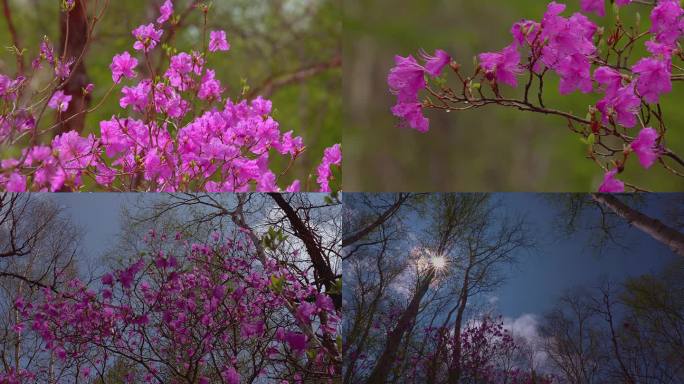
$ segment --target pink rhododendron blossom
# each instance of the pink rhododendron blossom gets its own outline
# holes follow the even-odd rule
[[[662,60],[671,60],[672,55],[674,52],[676,47],[674,45],[670,44],[659,43],[658,41],[650,40],[645,43],[645,45],[648,51],[653,55],[655,59]]]
[[[425,108],[449,112],[482,108],[492,105],[565,118],[571,131],[582,135],[592,158],[604,168],[609,164],[602,189],[606,191],[624,191],[624,183],[615,177],[626,167],[624,157],[633,151],[643,166],[649,169],[663,153],[672,154],[672,149],[664,147],[665,140],[650,128],[645,128],[633,142],[624,128],[636,127],[640,120],[647,124],[656,119],[660,126],[667,126],[662,108],[647,104],[659,104],[662,95],[672,92],[673,81],[681,78],[681,52],[679,40],[684,34],[684,11],[680,0],[657,0],[649,4],[651,25],[648,31],[633,35],[640,28],[626,25],[625,20],[603,20],[614,25],[597,25],[583,13],[565,14],[567,5],[553,1],[549,3],[540,21],[524,20],[514,23],[510,31],[514,42],[500,51],[479,53],[479,64],[470,72],[454,58],[442,54],[442,60],[424,55],[427,64],[423,66],[411,56],[397,56],[386,80],[391,91],[396,97],[396,102],[391,109],[393,115],[401,118],[401,124],[427,133],[430,121],[425,117]],[[568,111],[545,105],[546,81],[549,75],[558,77],[560,95],[568,95],[576,91],[587,94],[595,92],[601,95],[584,111]],[[450,64],[459,79],[455,82],[445,79],[433,80],[435,74],[428,66],[434,62]],[[579,0],[579,6],[583,12],[606,16],[606,0]],[[526,72],[524,89],[504,96],[499,84],[518,86],[518,76]],[[621,7],[635,3],[630,0],[610,0],[608,4]],[[644,51],[631,47],[642,38],[648,54],[637,58]],[[678,170],[663,164],[671,174],[680,174]],[[425,101],[420,100],[420,92],[428,90]],[[668,156],[681,166],[680,156]],[[619,143],[607,142],[608,138],[615,139]]]
[[[667,44],[674,44],[676,41],[684,32],[681,18],[684,13],[679,0],[659,0],[658,3],[651,13],[650,18],[652,24],[649,32],[655,35],[656,41]]]
[[[168,20],[171,16],[173,14],[174,10],[173,4],[171,0],[166,0],[160,8],[160,15],[158,19],[157,18],[157,23],[162,24]]]
[[[622,193],[625,191],[625,187],[624,183],[616,178],[618,172],[617,168],[609,171],[605,174],[603,182],[599,188],[599,192],[604,193]]]
[[[110,67],[112,74],[112,78],[115,83],[119,83],[123,77],[129,78],[134,78],[136,74],[134,70],[138,63],[137,59],[131,56],[127,51],[123,53],[114,56]]]
[[[659,136],[658,132],[652,128],[648,127],[643,129],[642,129],[634,141],[630,145],[631,148],[637,156],[641,165],[648,170],[656,161],[660,155],[657,143]]]
[[[82,136],[75,132],[62,133],[47,143],[37,143],[10,158],[0,159],[0,189],[15,188],[21,175],[29,191],[71,191],[81,189],[91,181],[99,188],[110,190],[178,191],[201,190],[220,192],[235,191],[299,191],[302,185],[301,180],[291,180],[288,185],[279,185],[282,169],[273,169],[275,156],[285,156],[292,163],[305,153],[304,140],[291,131],[281,132],[279,123],[273,118],[271,102],[261,97],[250,100],[228,98],[215,70],[205,67],[206,59],[200,51],[179,52],[174,49],[165,68],[164,54],[157,73],[148,73],[136,84],[121,87],[118,101],[121,108],[111,119],[99,122],[99,135]],[[0,146],[15,143],[24,135],[36,134],[38,122],[31,101],[0,113]],[[150,61],[152,50],[159,46],[164,30],[157,27],[167,22],[173,13],[173,1],[167,0],[161,5],[158,22],[139,26],[132,33],[135,38],[134,49],[144,52],[146,61]],[[67,79],[76,60],[61,60],[46,37],[40,44],[40,50],[32,65],[37,71],[45,62],[54,70],[56,78]],[[136,77],[137,59],[127,51],[114,56],[109,66],[114,84]],[[0,101],[14,102],[29,93],[27,77],[23,75],[13,78],[0,74]],[[316,173],[320,188],[331,189],[332,166],[342,166],[338,145],[328,151]],[[67,111],[73,98],[92,95],[94,84],[87,84],[82,89],[83,95],[68,95],[62,90],[49,90],[54,92],[44,105],[61,112]],[[224,31],[213,31],[208,42],[211,51],[226,50],[230,48]],[[438,51],[429,66],[435,71],[440,70],[445,58]]]
[[[511,32],[514,38],[514,42],[520,46],[524,44],[527,44],[531,46],[536,44],[540,35],[541,25],[540,23],[530,20],[524,20],[517,23],[512,27]]]
[[[68,110],[69,104],[72,99],[72,95],[67,95],[61,90],[57,90],[53,95],[48,103],[48,107],[56,110],[60,112],[64,112]]]
[[[412,128],[422,132],[427,132],[429,128],[429,123],[428,119],[424,117],[418,95],[421,90],[425,89],[426,85],[425,74],[429,75],[433,77],[438,76],[446,65],[448,65],[451,60],[450,56],[443,50],[436,50],[433,57],[423,53],[422,57],[425,62],[425,66],[420,65],[413,56],[401,57],[403,56],[395,56],[395,65],[391,70],[388,76],[388,84],[391,90],[397,97],[397,104],[391,108],[393,114],[402,119],[403,122]]]
[[[520,62],[521,57],[516,44],[511,44],[500,52],[494,53],[483,53],[479,55],[480,64],[485,72],[486,76],[489,80],[495,80],[499,83],[507,84],[514,87],[517,86],[517,76],[521,73]]]
[[[613,97],[622,84],[622,75],[616,70],[612,68],[604,66],[601,66],[594,71],[594,80],[602,86],[605,93],[606,97]]]
[[[149,101],[149,97],[152,89],[152,82],[146,79],[142,81],[137,85],[133,87],[122,87],[122,96],[120,100],[120,104],[121,108],[126,108],[131,105],[137,112],[143,112],[146,108]]]
[[[140,26],[133,31],[133,35],[136,39],[134,46],[134,50],[142,51],[147,53],[154,49],[159,42],[164,31],[160,29],[155,29],[154,24],[150,23],[150,24]]]
[[[579,90],[584,93],[592,91],[591,72],[591,64],[589,58],[595,56],[596,48],[592,40],[597,28],[586,16],[577,13],[568,18],[559,15],[565,10],[565,5],[552,2],[548,7],[541,24],[541,40],[549,42],[542,49],[541,61],[548,67],[553,70],[561,77],[560,88],[560,94],[568,94],[575,90]]]
[[[205,382],[209,382],[205,361],[221,359],[214,372],[228,383],[241,383],[241,366],[258,380],[290,377],[305,360],[308,372],[319,379],[339,375],[339,365],[334,359],[341,351],[332,351],[322,345],[322,340],[335,340],[340,318],[338,311],[327,304],[330,298],[316,288],[275,260],[255,258],[250,237],[239,230],[226,234],[230,240],[191,244],[181,238],[170,240],[163,234],[150,233],[143,241],[151,248],[162,246],[169,252],[180,256],[181,262],[159,268],[157,258],[167,255],[143,253],[135,263],[102,277],[103,288],[91,287],[77,279],[69,281],[67,292],[40,291],[28,302],[20,297],[14,301],[14,306],[21,318],[13,332],[32,332],[45,350],[53,354],[61,364],[79,363],[82,377],[101,371],[112,356],[136,363],[146,377],[153,377],[167,366],[177,367],[178,371],[170,372],[169,383],[187,372],[202,370]],[[252,372],[245,360],[233,355],[236,349],[241,353],[259,353],[269,367],[268,372]],[[324,312],[323,320],[300,322],[301,315],[282,310],[289,306],[306,307],[302,312],[307,316]],[[323,305],[313,304],[302,299],[315,294]],[[143,351],[156,349],[165,359],[159,360]]]
[[[392,107],[392,113],[397,117],[401,118],[412,128],[420,132],[427,132],[429,129],[429,120],[424,116],[421,103],[401,103]]]
[[[307,339],[305,335],[301,333],[295,332],[290,332],[288,331],[285,336],[285,340],[293,351],[300,353],[307,349]]]
[[[448,65],[451,59],[447,52],[438,48],[432,56],[425,53],[421,54],[425,62],[424,69],[425,67],[425,72],[434,77],[439,76],[445,66]]]
[[[223,90],[222,90],[220,82],[215,78],[215,74],[214,70],[207,70],[202,80],[198,94],[198,96],[201,100],[216,99],[220,99]]]
[[[226,32],[222,30],[216,31],[210,31],[210,40],[208,48],[210,52],[224,51],[228,51],[230,49],[230,45],[227,40]]]
[[[26,178],[22,175],[18,173],[11,174],[7,183],[7,187],[6,188],[8,192],[26,192]]]
[[[581,7],[582,11],[587,12],[594,12],[600,16],[605,16],[605,0],[581,0]]]
[[[66,80],[70,76],[71,72],[71,67],[74,63],[74,59],[70,59],[66,61],[61,60],[57,61],[55,68],[55,75],[62,80]]]
[[[632,67],[633,73],[640,75],[637,79],[637,90],[642,97],[649,103],[658,103],[661,95],[670,92],[672,89],[670,64],[666,61],[653,58],[643,58]]]
[[[612,96],[608,96],[610,92],[606,92],[607,96],[597,103],[597,109],[602,112],[604,123],[608,123],[609,117],[614,116],[616,123],[629,128],[634,127],[637,122],[637,115],[641,102],[634,92],[634,85],[632,84],[619,88]]]
[[[418,96],[418,92],[426,87],[426,83],[424,75],[425,69],[417,63],[417,61],[411,56],[403,57],[395,56],[395,65],[391,70],[388,76],[388,83],[393,93],[397,95],[398,104],[405,103],[417,102]]]
[[[325,192],[330,192],[331,190],[329,183],[332,176],[332,171],[331,167],[335,165],[341,168],[342,158],[341,148],[339,144],[335,144],[335,145],[329,148],[325,149],[323,159],[321,163],[318,168],[318,174],[317,181],[320,186],[321,190]]]
[[[240,379],[239,375],[233,366],[226,368],[222,373],[224,380],[226,380],[227,384],[240,384]]]
[[[563,95],[569,94],[576,90],[586,93],[592,92],[593,84],[591,80],[591,69],[589,60],[584,56],[578,54],[574,54],[561,59],[556,66],[556,70],[561,78],[559,90],[560,94]]]

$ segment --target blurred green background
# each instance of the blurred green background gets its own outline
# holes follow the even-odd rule
[[[345,190],[350,191],[590,191],[596,190],[603,176],[599,167],[586,158],[586,146],[567,127],[566,120],[492,106],[460,113],[428,112],[432,127],[427,135],[397,127],[398,121],[391,115],[390,108],[395,102],[386,85],[387,74],[393,63],[393,55],[415,54],[422,48],[430,52],[436,48],[446,49],[471,74],[473,56],[480,52],[499,50],[513,41],[509,31],[513,23],[523,18],[539,20],[547,7],[548,0],[346,0],[345,5],[343,52],[345,143]],[[646,172],[631,158],[625,173],[621,177],[648,189],[658,191],[684,191],[684,180],[665,171],[659,165]],[[666,96],[663,105],[669,125],[666,145],[679,154],[684,154],[684,83],[675,83],[676,91]],[[558,97],[556,76],[552,74],[545,80],[545,105],[568,110],[584,117],[588,105],[596,103],[600,96],[575,94]],[[621,18],[629,26],[640,12],[647,28],[649,7],[634,4],[621,10]],[[579,10],[579,0],[568,0],[566,15]],[[604,20],[590,16],[604,26],[615,17],[611,15]],[[501,90],[504,95],[514,95],[515,91],[504,85]]]
[[[253,91],[261,87],[271,78],[286,77],[305,68],[333,61],[341,56],[342,8],[339,0],[214,0],[209,18],[209,28],[226,30],[231,47],[230,52],[213,54],[209,61],[231,98],[236,99],[247,85]],[[276,89],[271,97],[274,105],[274,116],[279,122],[283,132],[290,130],[303,137],[308,149],[281,184],[298,177],[304,182],[310,173],[314,173],[310,189],[315,189],[315,169],[322,157],[324,149],[342,140],[342,93],[341,68],[337,66]],[[98,103],[112,83],[109,67],[113,55],[127,50],[134,55],[131,29],[156,20],[162,0],[111,0],[103,19],[96,28],[95,37],[85,61],[91,81],[96,85],[92,105]],[[21,46],[28,49],[26,63],[35,57],[41,37],[46,34],[54,44],[59,41],[59,0],[10,0],[9,4],[21,41]],[[202,16],[200,11],[196,10],[191,13],[180,32],[176,36],[175,45],[180,51],[201,50]],[[98,122],[122,111],[117,103],[120,95],[115,91],[101,108],[87,117],[86,132],[99,132]],[[0,73],[14,74],[16,60],[3,48],[11,44],[4,16],[0,22],[0,39],[3,49],[0,55]],[[287,166],[287,160],[273,155],[274,171],[281,171]],[[175,0],[176,16],[188,7],[190,0]],[[102,4],[104,0],[89,0],[89,7]],[[21,149],[12,148],[13,156]],[[53,123],[51,116],[44,122]]]

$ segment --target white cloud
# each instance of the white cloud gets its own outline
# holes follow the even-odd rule
[[[516,338],[522,340],[531,347],[534,352],[532,358],[533,364],[536,369],[546,366],[548,358],[547,354],[542,350],[543,338],[539,332],[539,320],[537,315],[533,314],[523,314],[516,318],[506,317],[503,319],[504,323],[504,328],[508,330]]]

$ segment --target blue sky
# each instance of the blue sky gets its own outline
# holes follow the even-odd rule
[[[555,301],[565,290],[578,286],[594,286],[601,277],[608,277],[612,280],[620,281],[629,276],[637,276],[644,273],[658,273],[677,257],[665,247],[636,229],[627,229],[628,249],[614,247],[605,249],[600,255],[590,249],[589,233],[585,231],[576,233],[568,237],[558,234],[558,229],[551,224],[560,212],[540,195],[517,193],[497,195],[507,213],[526,216],[535,235],[538,246],[533,250],[518,254],[519,263],[508,270],[508,280],[492,294],[498,299],[497,306],[503,316],[514,318],[527,314],[540,315],[549,310]],[[134,194],[108,193],[75,193],[71,194],[53,194],[48,197],[64,208],[66,212],[84,231],[83,254],[86,259],[95,260],[115,241],[120,228],[120,213],[123,207],[132,205],[141,196]],[[645,212],[658,216],[672,204],[667,195],[658,195],[649,199]]]
[[[613,281],[621,281],[630,276],[637,276],[647,273],[658,273],[678,257],[666,247],[640,231],[633,228],[626,229],[627,249],[616,247],[605,248],[600,254],[591,249],[590,233],[586,231],[574,233],[570,236],[558,235],[558,228],[550,224],[556,219],[560,212],[538,194],[499,194],[503,204],[512,212],[526,215],[535,234],[538,246],[532,251],[519,255],[519,263],[510,270],[507,281],[494,294],[498,299],[498,307],[502,315],[515,318],[527,313],[540,314],[551,308],[555,299],[568,289],[578,286],[594,287],[602,277],[606,277]],[[665,194],[650,197],[644,211],[652,215],[658,215],[672,203]],[[598,219],[595,213],[590,219]]]
[[[96,260],[109,246],[113,245],[121,225],[120,215],[122,208],[134,202],[137,198],[136,194],[114,193],[65,193],[63,194],[53,194],[45,195],[64,210],[74,223],[84,231],[83,244],[83,256],[91,260]]]

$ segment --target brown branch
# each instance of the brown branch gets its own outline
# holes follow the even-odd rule
[[[5,18],[7,22],[8,29],[11,36],[14,47],[17,49],[16,55],[17,65],[18,74],[24,74],[24,64],[23,55],[20,51],[20,44],[17,31],[14,24],[10,7],[9,6],[9,0],[3,0],[3,11]]]
[[[249,99],[253,98],[257,96],[269,97],[280,88],[295,83],[300,83],[327,70],[341,67],[342,61],[341,55],[338,53],[332,58],[328,60],[303,67],[293,72],[277,75],[270,76],[259,86],[249,92],[246,96]]]
[[[369,234],[378,227],[384,223],[397,212],[402,205],[407,201],[410,196],[409,194],[399,194],[397,200],[381,214],[377,218],[377,219],[365,227],[354,232],[343,238],[341,246],[346,247],[360,240]]]
[[[314,234],[297,214],[293,207],[285,199],[281,193],[269,193],[269,195],[284,212],[293,229],[296,236],[304,243],[312,263],[316,272],[316,278],[326,288],[326,292],[332,299],[337,310],[341,310],[342,304],[342,300],[341,293],[333,291],[336,285],[337,277],[326,260],[316,239]]]

